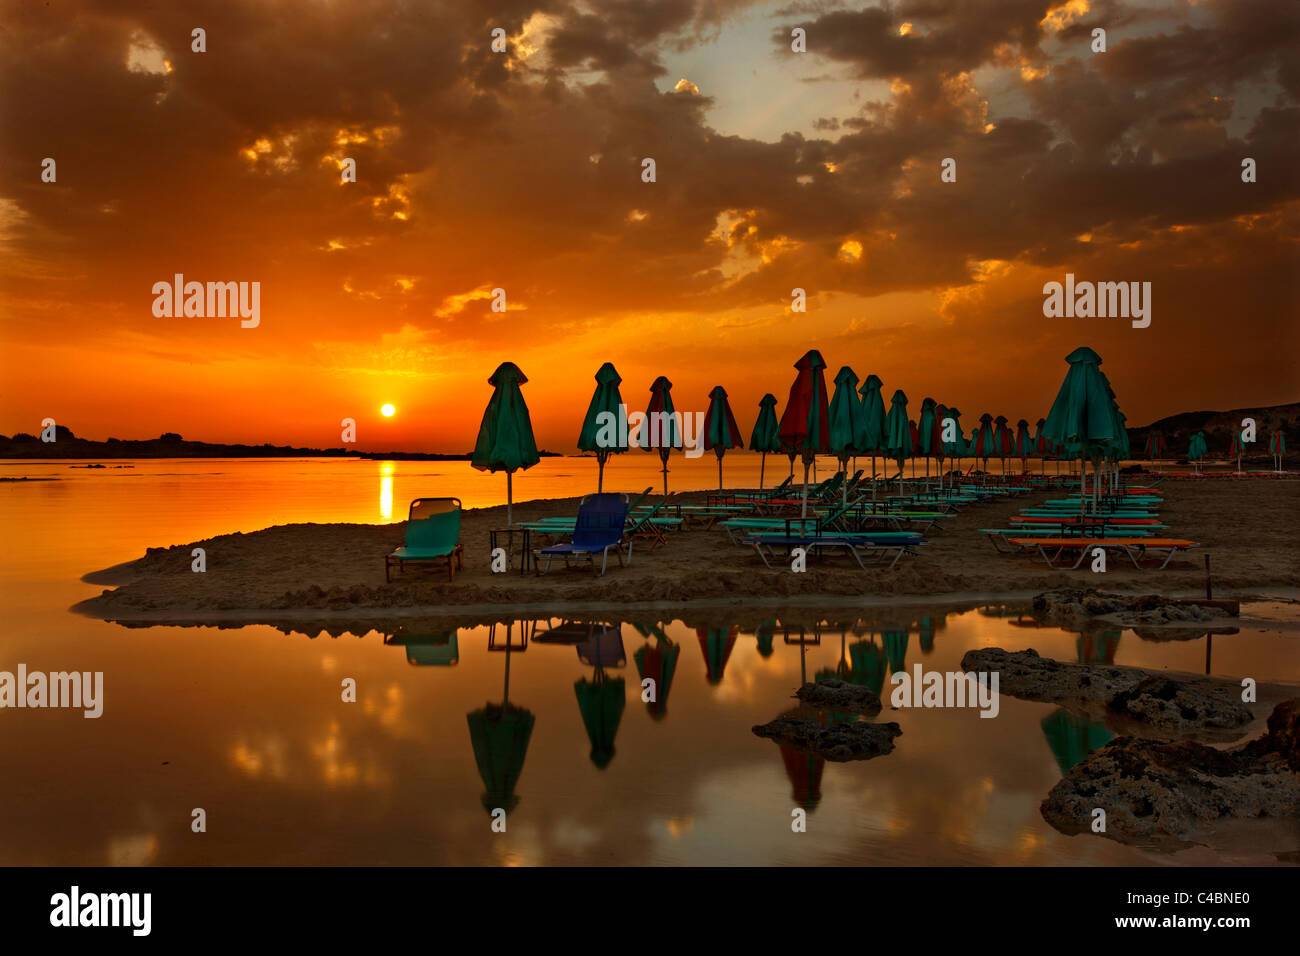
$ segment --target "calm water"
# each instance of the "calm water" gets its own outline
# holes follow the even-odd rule
[[[6,624],[0,669],[104,671],[104,715],[88,721],[76,710],[0,710],[0,864],[59,863],[1016,863],[1261,862],[1300,843],[1260,848],[1248,838],[1227,853],[1198,850],[1171,856],[1055,832],[1040,817],[1037,806],[1067,766],[1107,736],[1050,706],[1002,698],[999,718],[983,720],[972,710],[885,710],[904,730],[894,753],[868,762],[821,765],[753,736],[750,727],[788,712],[801,677],[835,672],[884,688],[892,669],[956,670],[963,652],[979,646],[1034,647],[1046,656],[1203,671],[1207,640],[1151,641],[1120,629],[1083,634],[1029,627],[1029,619],[993,609],[860,609],[737,618],[735,627],[697,627],[692,615],[584,622],[577,645],[546,642],[559,620],[446,631],[420,625],[311,637],[267,627],[129,629],[71,615],[66,608],[96,591],[80,574],[141,555],[143,548],[292,521],[398,521],[409,497],[457,493],[468,506],[499,503],[502,481],[457,463],[298,461],[139,462],[134,469],[72,470],[65,464],[5,464],[0,474],[52,475],[61,481],[0,484],[0,516],[9,546],[0,557],[0,600]],[[1248,609],[1239,634],[1213,638],[1212,673],[1300,683],[1300,640],[1292,607],[1259,604]],[[593,485],[594,461],[552,458],[516,482],[519,498],[575,494]],[[636,489],[652,482],[656,461],[644,454],[610,469],[608,486]],[[669,487],[707,487],[717,464],[705,459],[675,464]],[[669,688],[655,707],[640,702],[642,669]],[[485,804],[511,807],[507,833],[493,834]],[[791,809],[809,809],[808,833],[790,832]],[[358,703],[342,703],[339,687],[345,676],[357,680]],[[736,457],[737,484],[757,478],[746,457]],[[208,832],[189,830],[194,807],[207,810]]]

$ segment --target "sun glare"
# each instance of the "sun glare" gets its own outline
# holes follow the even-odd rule
[[[386,417],[390,417],[394,415],[396,410],[393,404],[384,404],[380,410],[382,415]]]

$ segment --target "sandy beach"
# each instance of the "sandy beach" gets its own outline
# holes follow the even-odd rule
[[[1202,546],[1161,570],[1133,568],[1126,560],[1113,560],[1106,574],[1051,569],[1024,556],[998,554],[978,528],[1005,527],[1009,516],[1060,491],[1037,491],[1015,498],[968,505],[926,536],[930,543],[892,569],[861,570],[846,557],[810,560],[806,574],[766,568],[751,549],[732,544],[721,527],[668,532],[667,542],[652,550],[645,541],[637,541],[630,565],[596,576],[585,563],[568,571],[558,560],[548,575],[519,574],[517,561],[509,573],[491,573],[487,531],[505,525],[505,507],[468,510],[463,513],[464,569],[449,583],[445,572],[414,566],[385,584],[383,556],[403,543],[404,524],[291,524],[149,549],[143,557],[84,576],[107,589],[73,609],[95,617],[124,622],[261,622],[482,612],[483,618],[525,610],[684,605],[690,603],[741,604],[865,603],[960,595],[1029,593],[1065,586],[1102,587],[1112,591],[1204,594],[1204,555],[1211,555],[1215,596],[1285,595],[1300,585],[1300,563],[1291,534],[1300,511],[1300,482],[1262,478],[1226,481],[1170,478],[1159,486],[1165,497],[1160,513],[1170,536],[1191,539]],[[515,503],[515,521],[577,513],[578,497]],[[207,572],[191,572],[192,548],[206,549]],[[682,504],[704,503],[701,493],[676,496]]]

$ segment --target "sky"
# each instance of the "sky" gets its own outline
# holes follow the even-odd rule
[[[1300,400],[1300,5],[1290,0],[906,0],[875,4],[726,0],[352,0],[210,0],[160,4],[122,0],[0,0],[0,433],[37,432],[47,416],[86,438],[150,438],[168,430],[192,439],[339,447],[343,418],[355,419],[359,449],[468,452],[501,361],[520,366],[539,446],[572,452],[601,362],[615,363],[629,407],[644,410],[654,378],[667,375],[679,411],[705,410],[711,388],[722,384],[746,436],[766,391],[784,406],[799,357],[814,347],[825,357],[828,386],[842,365],[905,391],[914,410],[925,396],[961,408],[965,423],[985,412],[1033,421],[1046,414],[1077,346],[1097,350],[1131,425],[1182,411],[1275,404]],[[1138,329],[1126,318],[1045,317],[1043,286],[1070,273],[1081,281],[1151,282],[1151,325]],[[249,329],[230,316],[156,316],[154,286],[180,273],[190,282],[260,282],[259,324]],[[1242,182],[1243,159],[1254,159],[1256,182]],[[806,312],[792,309],[793,289],[806,290]],[[356,182],[343,182],[342,163],[355,159]],[[645,158],[655,159],[655,182],[642,181]],[[1105,29],[1106,52],[1093,52],[1095,29]],[[505,311],[492,311],[493,289],[504,289]],[[192,50],[194,28],[204,29],[205,51]],[[504,30],[505,52],[493,51],[493,29]]]

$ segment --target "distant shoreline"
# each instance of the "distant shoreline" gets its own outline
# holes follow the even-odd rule
[[[180,439],[118,440],[98,441],[62,436],[56,441],[47,443],[35,438],[8,438],[0,435],[0,460],[11,461],[46,459],[95,461],[121,459],[224,458],[350,458],[363,460],[470,461],[471,453],[374,452],[343,448],[321,449],[286,446],[207,443]],[[563,457],[559,452],[539,451],[540,457]]]

